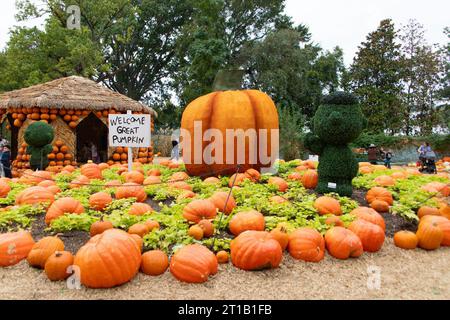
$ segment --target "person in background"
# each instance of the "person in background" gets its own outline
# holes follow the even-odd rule
[[[3,168],[3,172],[5,177],[10,178],[12,178],[11,169],[11,155],[9,145],[4,145],[2,148],[1,156],[0,157],[0,161]]]
[[[179,160],[179,152],[180,154],[179,145],[180,135],[179,130],[176,130],[172,133],[171,138],[172,148],[170,160],[174,160],[178,162]]]
[[[371,144],[368,149],[368,160],[371,164],[375,165],[377,164],[378,156],[378,151],[375,145],[373,144]]]
[[[391,160],[393,156],[393,154],[391,150],[387,150],[384,154],[385,155],[384,159],[384,163],[386,167],[386,168],[391,169]]]
[[[419,160],[423,163],[425,160],[425,159],[427,152],[431,152],[432,150],[430,144],[428,142],[424,142],[418,149],[419,156]]]
[[[99,156],[98,151],[96,145],[92,142],[90,142],[91,159],[94,163],[99,163]]]

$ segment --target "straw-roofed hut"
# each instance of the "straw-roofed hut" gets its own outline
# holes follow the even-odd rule
[[[102,162],[120,162],[125,163],[127,159],[127,152],[122,148],[113,149],[108,146],[108,135],[107,118],[109,114],[120,113],[125,113],[129,110],[134,113],[145,114],[151,114],[152,119],[157,115],[153,109],[119,93],[113,91],[91,80],[75,76],[55,80],[45,83],[5,93],[0,95],[0,116],[2,135],[10,139],[14,170],[18,171],[29,167],[29,157],[26,153],[23,137],[25,129],[34,121],[45,121],[55,128],[54,152],[49,155],[50,167],[55,167],[55,171],[65,165],[85,162],[90,159],[91,141],[96,147]],[[135,150],[135,160],[145,163],[152,161],[153,157],[152,147]]]

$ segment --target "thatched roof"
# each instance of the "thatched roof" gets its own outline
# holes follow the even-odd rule
[[[134,111],[150,113],[156,117],[156,112],[151,108],[126,96],[113,91],[91,80],[82,77],[74,76],[62,78],[45,83],[36,85],[29,87],[4,93],[0,95],[0,109],[20,107],[43,107],[60,109],[62,108],[73,109],[92,110],[96,111],[105,109],[114,108],[119,111],[125,111],[129,110]]]

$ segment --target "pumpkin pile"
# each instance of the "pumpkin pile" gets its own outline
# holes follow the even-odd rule
[[[64,142],[60,140],[56,140],[53,144],[53,148],[52,152],[48,154],[49,164],[47,170],[55,172],[61,171],[62,167],[68,165],[77,166],[77,164],[74,160],[74,156],[69,151],[68,146],[64,144]]]
[[[29,108],[24,107],[20,108],[9,108],[7,112],[10,113],[13,120],[13,125],[20,128],[27,119],[30,119],[36,121],[42,121],[48,123],[56,119],[58,113],[58,109],[41,108],[37,107]]]
[[[153,163],[153,147],[151,146],[147,148],[136,148],[133,152],[134,161],[142,164]],[[110,158],[107,163],[110,165],[119,164],[127,164],[128,160],[128,147],[116,147],[112,153]]]
[[[52,233],[35,242],[29,232],[23,231],[0,234],[0,266],[11,266],[25,259],[31,267],[42,269],[51,281],[63,280],[70,276],[75,266],[80,269],[81,283],[88,288],[111,288],[132,280],[139,271],[150,276],[159,276],[168,270],[176,280],[191,283],[204,283],[217,274],[219,264],[229,262],[236,268],[247,271],[275,269],[281,266],[286,252],[295,260],[313,263],[332,258],[342,260],[356,258],[382,250],[386,239],[386,215],[406,208],[419,222],[417,232],[405,231],[397,232],[394,237],[394,244],[399,248],[433,250],[450,244],[450,207],[448,203],[448,181],[446,177],[416,175],[404,169],[389,170],[361,165],[372,169],[371,173],[361,173],[354,181],[355,186],[366,191],[364,204],[336,194],[317,195],[311,191],[317,183],[317,162],[295,160],[281,163],[278,175],[262,174],[251,168],[228,177],[193,177],[184,171],[184,165],[163,159],[158,165],[134,161],[132,171],[128,172],[125,163],[87,163],[78,168],[69,163],[60,167],[61,172],[37,171],[24,171],[20,179],[0,179],[0,201],[8,207],[0,209],[0,214],[22,211],[27,219],[21,227],[28,228],[28,222],[41,213],[47,227]],[[68,252],[64,243],[67,238],[56,233],[73,230],[83,231],[91,237],[77,252]],[[55,140],[55,155],[67,153],[62,142]],[[117,148],[114,154],[124,154],[128,150]],[[418,198],[409,199],[414,189]],[[18,219],[10,224],[15,229]],[[417,208],[417,203],[425,203]]]
[[[26,153],[27,144],[26,143],[22,143],[22,144],[18,150],[17,154],[16,159],[12,161],[12,173],[13,177],[18,177],[25,169],[29,169],[30,167],[30,162],[29,164],[30,157],[31,156]]]

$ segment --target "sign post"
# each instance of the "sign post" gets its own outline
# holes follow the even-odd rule
[[[151,116],[148,114],[134,114],[130,111],[127,111],[127,114],[110,114],[108,118],[109,124],[109,147],[128,147],[128,171],[132,170],[133,155],[132,148],[136,148],[143,147],[147,148],[151,146],[151,133],[150,129],[151,125]]]

